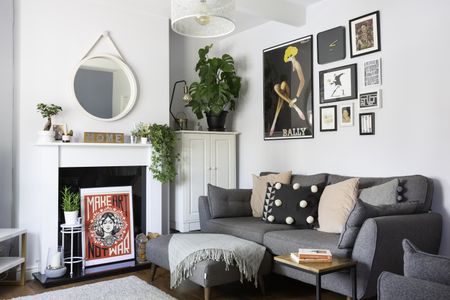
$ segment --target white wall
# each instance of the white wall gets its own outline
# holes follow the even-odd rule
[[[291,169],[296,173],[311,173],[326,172],[358,176],[383,176],[413,174],[422,174],[435,179],[435,193],[433,203],[433,210],[441,213],[444,218],[444,228],[441,249],[442,254],[450,255],[450,176],[448,171],[450,147],[448,131],[450,127],[448,89],[448,71],[450,64],[447,58],[450,38],[446,31],[450,26],[450,20],[447,15],[450,10],[450,2],[443,0],[430,1],[416,1],[325,0],[308,8],[306,26],[296,28],[272,22],[225,39],[220,44],[220,50],[232,54],[236,59],[239,73],[246,81],[234,121],[234,129],[241,132],[239,140],[239,174],[241,187],[251,187],[251,174],[266,170],[284,170]],[[314,46],[317,33],[337,26],[348,26],[348,20],[376,10],[381,10],[381,52],[351,59],[348,50],[346,60],[319,66],[314,52],[315,138],[309,140],[263,141],[263,96],[262,49],[303,36],[314,34]],[[383,73],[383,108],[376,111],[376,136],[359,136],[357,122],[355,127],[340,128],[335,133],[319,133],[319,114],[318,71],[352,63],[360,63],[368,59],[382,57]]]
[[[4,0],[0,2],[0,96],[0,104],[2,113],[0,119],[0,185],[1,197],[0,203],[1,207],[0,212],[0,228],[11,227],[13,220],[12,216],[13,214],[12,174],[13,156],[13,139],[12,135],[13,115],[13,0]]]
[[[169,35],[167,18],[152,16],[152,3],[145,0],[134,0],[136,5],[129,5],[128,1],[114,0],[105,1],[101,0],[42,0],[38,1],[16,0],[15,52],[17,60],[15,83],[16,89],[16,116],[18,156],[16,162],[17,174],[15,178],[15,189],[18,201],[19,226],[29,229],[29,267],[36,266],[39,255],[39,238],[37,229],[40,223],[39,212],[46,209],[35,201],[34,195],[39,192],[39,187],[34,184],[35,176],[44,176],[46,170],[38,169],[35,159],[37,131],[42,129],[44,121],[35,109],[37,102],[55,103],[62,106],[64,111],[55,119],[55,123],[64,122],[80,137],[84,131],[129,132],[135,122],[168,123],[169,65]],[[138,80],[139,96],[136,105],[128,116],[116,122],[104,122],[94,121],[78,110],[70,89],[70,79],[75,67],[98,37],[105,30],[109,31]],[[104,40],[94,52],[104,52],[115,53],[109,44]]]

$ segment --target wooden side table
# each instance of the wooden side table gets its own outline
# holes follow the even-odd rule
[[[0,273],[2,273],[17,266],[21,265],[20,281],[4,281],[0,282],[0,285],[25,285],[26,267],[26,253],[27,233],[25,229],[8,228],[6,229],[0,229],[0,242],[2,242],[19,236],[21,237],[20,242],[20,257],[0,257]]]
[[[357,300],[356,269],[357,263],[351,259],[335,258],[332,259],[332,262],[303,262],[297,263],[290,258],[290,255],[283,255],[281,256],[275,256],[274,258],[275,262],[280,263],[292,268],[303,271],[307,273],[314,274],[316,277],[316,299],[319,300],[321,299],[321,276],[346,269],[350,269],[350,275],[352,279],[352,299]]]

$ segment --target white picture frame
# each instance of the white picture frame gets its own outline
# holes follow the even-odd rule
[[[373,91],[362,93],[359,96],[359,110],[370,110],[379,109],[382,107],[381,90],[375,90],[377,91]]]
[[[352,103],[347,103],[339,106],[339,113],[338,111],[339,117],[339,123],[341,127],[350,127],[354,126],[354,120],[355,116],[354,111],[354,104]]]
[[[366,88],[377,87],[382,85],[382,63],[381,58],[377,58],[377,59],[368,60],[363,62],[362,66],[363,82],[363,86]]]

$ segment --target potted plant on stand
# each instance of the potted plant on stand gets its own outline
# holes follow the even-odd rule
[[[204,114],[206,115],[209,131],[224,131],[227,113],[234,110],[241,86],[241,77],[236,75],[235,67],[233,58],[228,54],[223,54],[222,57],[209,57],[208,54],[213,45],[212,44],[198,50],[199,60],[195,69],[198,74],[200,81],[191,83],[189,91],[193,99],[186,105],[191,107],[198,119],[202,119]]]
[[[38,105],[37,103],[37,111],[41,114],[43,118],[47,118],[47,120],[42,131],[39,131],[39,137],[38,142],[54,142],[55,138],[54,136],[54,132],[52,129],[52,121],[51,117],[56,115],[63,110],[62,109],[61,107],[53,104],[49,104],[49,105],[43,103],[39,103]]]
[[[80,206],[80,194],[78,193],[72,192],[68,186],[64,186],[62,193],[61,191],[62,197],[62,202],[61,206],[64,212],[65,222],[66,225],[74,225],[78,224],[78,213]]]

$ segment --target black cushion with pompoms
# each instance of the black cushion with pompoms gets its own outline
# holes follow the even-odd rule
[[[277,224],[288,224],[293,225],[299,228],[313,228],[317,223],[318,206],[320,198],[325,186],[325,183],[311,186],[301,186],[297,183],[292,185],[288,185],[279,183],[272,184],[268,183],[264,205],[263,217],[262,218],[265,222]]]

